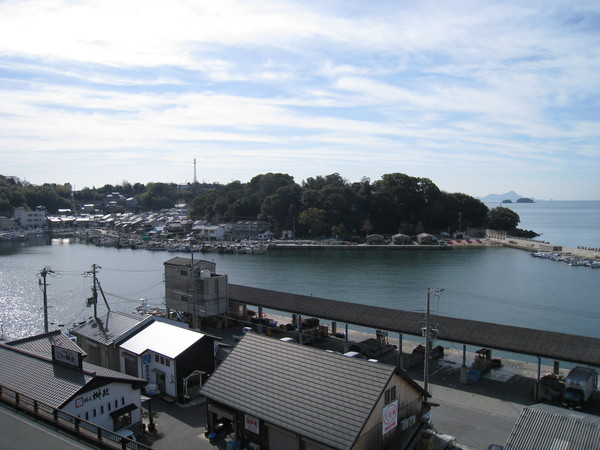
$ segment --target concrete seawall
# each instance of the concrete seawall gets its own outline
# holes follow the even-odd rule
[[[514,237],[499,232],[493,233],[488,232],[486,237],[490,242],[514,248],[525,250],[532,252],[550,252],[573,256],[578,258],[582,258],[590,260],[600,260],[600,250],[596,250],[568,247],[550,243],[533,239],[526,239]]]

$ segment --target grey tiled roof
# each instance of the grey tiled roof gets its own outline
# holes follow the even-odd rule
[[[542,404],[525,407],[522,411],[504,448],[508,450],[527,449],[535,449],[566,448],[574,450],[600,449],[600,417]]]
[[[74,396],[85,388],[87,384],[98,378],[102,378],[112,381],[130,382],[135,384],[144,385],[147,381],[89,364],[83,363],[83,370],[54,363],[50,356],[29,352],[25,350],[0,343],[0,385],[12,389],[55,408],[60,408]]]
[[[359,435],[372,410],[395,371],[393,366],[352,358],[297,344],[284,342],[252,333],[247,333],[202,388],[202,394],[208,398],[303,436],[308,436],[312,439],[334,448],[350,448]]]
[[[86,354],[79,346],[59,330],[56,330],[51,332],[24,338],[7,342],[7,344],[16,347],[32,352],[48,355],[52,355],[52,345],[53,345],[72,350],[81,353],[84,357]]]
[[[101,317],[91,319],[82,325],[72,330],[73,334],[80,335],[104,345],[111,345],[113,342],[136,326],[142,321],[149,318],[151,316],[134,315],[116,311],[111,311]]]

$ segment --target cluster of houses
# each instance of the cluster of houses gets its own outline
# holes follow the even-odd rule
[[[155,212],[134,213],[130,212],[106,212],[100,213],[95,210],[93,205],[86,205],[76,214],[70,209],[59,209],[56,214],[49,215],[44,207],[39,207],[32,211],[21,208],[15,209],[13,218],[0,217],[0,231],[12,231],[25,229],[50,230],[75,230],[84,231],[94,229],[107,231],[113,233],[152,237],[174,237],[193,236],[202,241],[240,240],[271,240],[273,236],[268,222],[257,220],[241,220],[233,222],[214,224],[200,220],[190,220],[187,204],[180,204],[172,208]]]

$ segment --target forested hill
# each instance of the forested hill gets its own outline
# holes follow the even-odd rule
[[[191,216],[195,219],[203,219],[216,223],[228,221],[261,219],[270,222],[276,236],[282,230],[295,228],[299,234],[315,236],[337,236],[342,238],[369,233],[392,234],[396,233],[415,234],[422,232],[436,232],[485,226],[489,210],[483,202],[465,194],[442,192],[430,179],[413,177],[400,173],[385,174],[377,182],[364,178],[357,182],[349,182],[336,173],[307,179],[298,185],[288,174],[268,173],[256,176],[247,183],[235,181],[225,185],[195,183],[182,186],[172,183],[162,183],[107,185],[100,188],[87,188],[73,192],[70,185],[47,184],[35,186],[12,177],[0,176],[0,211],[9,215],[15,207],[34,208],[39,205],[45,206],[51,214],[60,208],[72,208],[73,204],[93,203],[101,210],[106,196],[113,192],[137,199],[137,210],[156,210],[171,207],[177,203],[186,202],[191,204]]]

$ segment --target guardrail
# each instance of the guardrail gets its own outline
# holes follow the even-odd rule
[[[151,447],[136,441],[123,437],[115,432],[98,426],[91,422],[82,419],[78,417],[60,410],[0,384],[0,402],[12,406],[17,410],[33,417],[51,426],[74,436],[78,438],[105,448],[116,449],[150,450]]]

